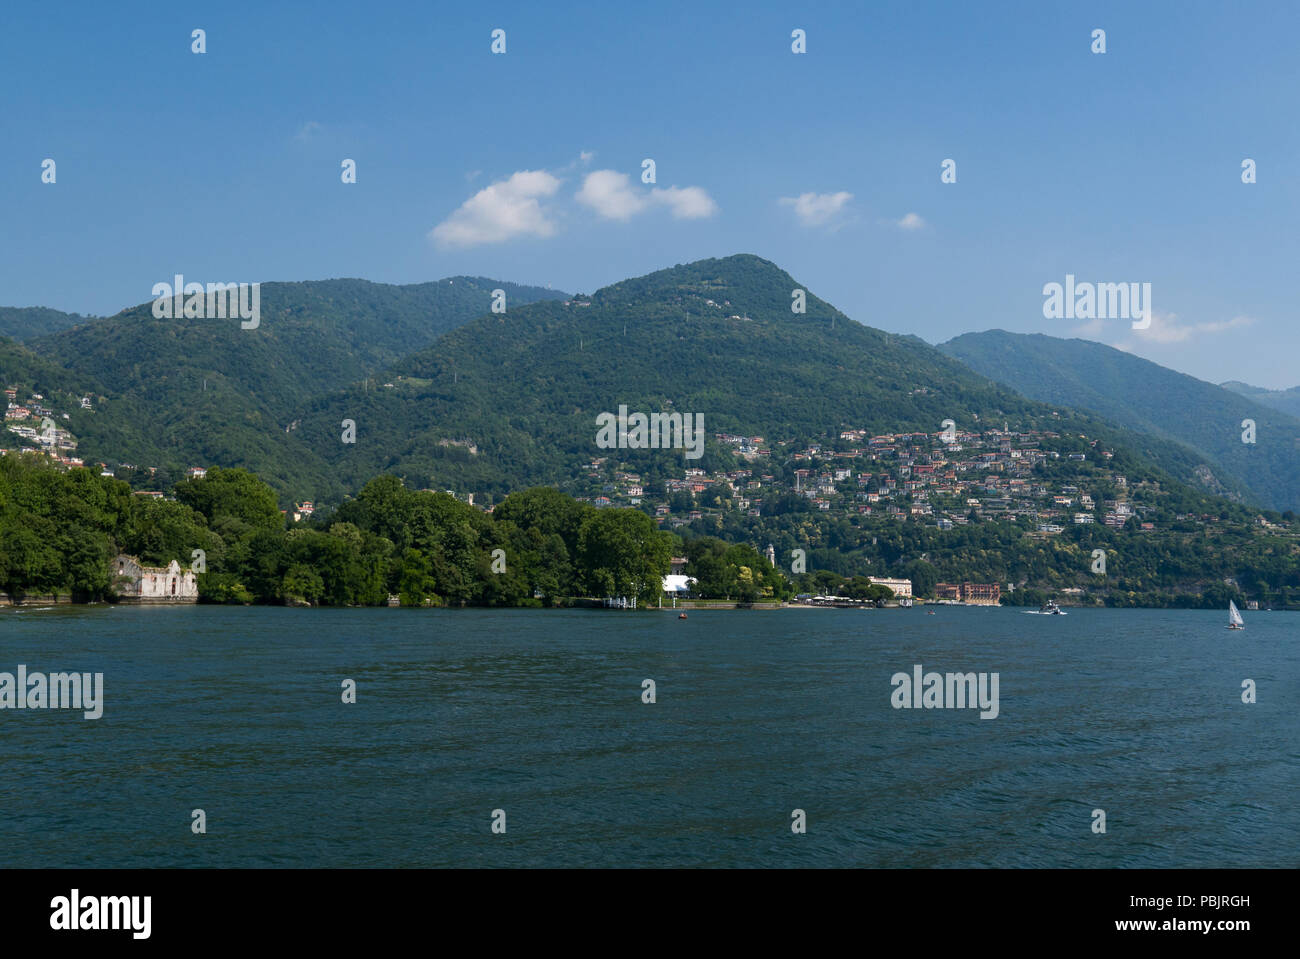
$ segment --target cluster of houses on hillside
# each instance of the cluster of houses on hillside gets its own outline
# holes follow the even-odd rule
[[[1047,431],[994,430],[872,435],[866,430],[846,429],[828,444],[776,443],[783,466],[772,461],[772,449],[762,438],[715,433],[716,441],[733,447],[749,462],[745,467],[711,473],[699,468],[685,468],[683,477],[666,479],[661,489],[648,490],[638,475],[615,469],[606,457],[587,465],[587,479],[604,482],[599,495],[586,498],[596,505],[640,505],[645,497],[656,497],[655,513],[668,528],[687,524],[721,508],[758,516],[768,498],[791,494],[808,499],[815,510],[846,512],[899,520],[911,517],[945,529],[984,518],[1004,518],[1027,523],[1036,534],[1051,536],[1071,525],[1101,524],[1119,528],[1136,519],[1138,529],[1155,529],[1147,517],[1155,508],[1136,493],[1159,490],[1156,483],[1129,484],[1127,478],[1110,467],[1113,452],[1076,436],[1063,444],[1061,434]],[[1086,482],[1052,483],[1038,466],[1061,460],[1077,465]],[[673,509],[674,494],[698,495],[711,490],[725,493],[726,505],[700,501],[688,510]],[[1053,445],[1086,446],[1086,451],[1051,449]]]
[[[763,437],[759,436],[748,437],[725,433],[717,433],[714,438],[720,443],[735,447],[738,455],[747,459],[752,459],[771,456],[771,448],[764,446]]]
[[[18,388],[10,386],[5,390],[6,404],[4,428],[21,442],[14,448],[41,452],[67,466],[81,466],[84,462],[75,456],[77,441],[70,431],[59,424],[69,418],[67,412],[59,413],[41,393],[32,393],[20,402]],[[91,408],[91,396],[81,398],[83,408]],[[0,455],[8,454],[9,448],[0,448]]]

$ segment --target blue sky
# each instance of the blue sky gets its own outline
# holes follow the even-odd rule
[[[152,285],[180,271],[190,280],[236,282],[352,277],[405,284],[465,273],[586,292],[614,281],[698,258],[750,251],[777,262],[814,292],[866,324],[939,342],[962,332],[995,328],[1097,339],[1215,382],[1234,378],[1277,389],[1300,384],[1294,280],[1300,273],[1297,83],[1300,6],[1272,3],[537,4],[313,3],[8,5],[0,27],[0,304],[107,313],[150,299]],[[1155,321],[1141,334],[1124,321],[1045,320],[1042,287],[1069,274],[1084,282],[1151,282]],[[357,161],[357,183],[340,183],[342,159]],[[957,183],[939,182],[944,158],[957,161]],[[492,29],[506,30],[506,54],[490,53]],[[1241,161],[1256,160],[1258,183],[1241,183]],[[807,54],[791,53],[792,29],[806,30]],[[57,161],[57,183],[41,183],[41,160]],[[192,29],[206,30],[206,54],[191,53]],[[642,159],[655,159],[657,183],[641,183]],[[1093,29],[1106,30],[1106,53],[1091,53]]]

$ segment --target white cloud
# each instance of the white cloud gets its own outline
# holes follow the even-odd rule
[[[605,218],[621,220],[626,220],[648,208],[648,195],[634,189],[627,174],[611,170],[597,170],[587,175],[576,197],[579,202],[589,207]]]
[[[625,221],[655,206],[667,207],[673,217],[680,219],[693,219],[713,216],[717,211],[717,205],[701,187],[653,189],[647,192],[637,189],[629,175],[613,170],[598,170],[587,174],[575,198],[605,218]]]
[[[915,213],[909,212],[900,219],[896,221],[896,225],[900,228],[907,231],[914,231],[924,228],[926,224],[922,217]]]
[[[1073,328],[1071,332],[1074,336],[1081,337],[1090,337],[1094,338],[1100,336],[1105,326],[1105,320],[1098,318],[1094,318]]]
[[[307,141],[324,130],[323,125],[316,121],[310,120],[302,124],[294,138],[299,141]]]
[[[1160,344],[1171,344],[1185,342],[1195,337],[1215,334],[1250,325],[1254,322],[1252,318],[1240,315],[1225,321],[1214,321],[1196,324],[1185,324],[1178,321],[1177,314],[1152,312],[1150,326],[1143,330],[1132,330],[1133,338]]]
[[[841,211],[853,197],[851,193],[840,191],[841,192],[820,194],[807,192],[793,198],[785,197],[779,199],[780,204],[792,206],[796,215],[804,226],[818,226],[827,223]]]
[[[580,167],[588,167],[595,155],[594,151],[579,151],[577,156],[561,167],[557,168],[554,172],[559,175],[563,175],[575,172]]]
[[[595,154],[585,151],[565,168],[554,172],[543,170],[519,171],[480,190],[431,231],[430,236],[440,248],[461,248],[506,241],[521,236],[550,237],[556,232],[555,209],[544,201],[555,196],[562,182],[558,175],[580,163],[587,163]],[[666,208],[675,219],[692,219],[713,216],[718,206],[704,189],[695,187],[642,190],[628,174],[612,170],[595,170],[586,175],[575,199],[604,218],[626,221],[653,208]],[[468,177],[478,176],[477,170]]]
[[[674,186],[664,189],[653,189],[652,198],[656,203],[668,206],[674,219],[693,219],[710,217],[717,212],[717,205],[705,190],[699,187],[678,188]]]
[[[557,229],[540,201],[557,193],[561,181],[546,170],[516,172],[507,179],[494,182],[474,195],[429,233],[431,237],[441,248],[469,247],[483,244],[504,242],[519,236],[550,237]]]

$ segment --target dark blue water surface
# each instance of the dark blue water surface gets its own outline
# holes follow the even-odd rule
[[[114,607],[0,610],[0,670],[104,672],[105,715],[94,722],[71,710],[0,710],[0,866],[361,866],[1055,866],[1059,867],[1300,866],[1300,614],[1248,612],[1245,632],[1226,631],[1226,612],[1091,610],[1047,618],[1013,609],[692,611],[685,622],[666,612]],[[986,721],[972,709],[893,709],[890,677],[917,664],[938,671],[999,672],[1000,716]],[[1258,685],[1258,703],[1242,704],[1241,683],[1249,677]],[[341,702],[341,681],[356,679],[357,704]],[[806,810],[808,832],[791,833],[791,811]],[[1106,810],[1107,834],[1094,835],[1092,809]],[[195,808],[207,812],[207,834],[190,831]],[[642,703],[644,678],[657,681],[657,703]],[[490,831],[494,809],[506,810],[506,834]]]

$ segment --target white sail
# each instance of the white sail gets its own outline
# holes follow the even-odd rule
[[[1230,624],[1232,625],[1241,626],[1245,624],[1234,602],[1230,600],[1230,607],[1229,611],[1230,617]]]

